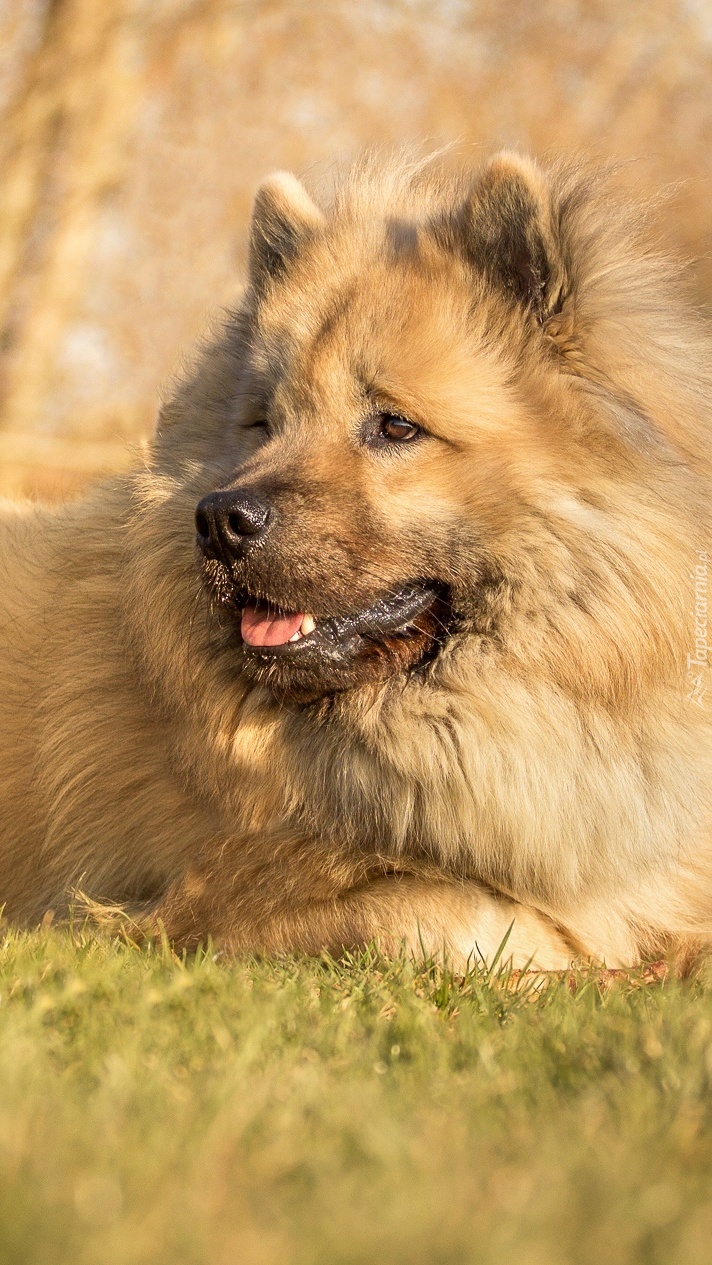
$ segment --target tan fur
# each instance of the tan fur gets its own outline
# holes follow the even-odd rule
[[[0,897],[10,918],[27,924],[64,907],[73,888],[161,920],[171,938],[188,946],[210,935],[229,950],[341,952],[376,938],[385,947],[491,961],[505,937],[513,965],[552,968],[588,958],[616,967],[709,942],[712,931],[712,697],[705,697],[706,667],[692,690],[687,668],[695,649],[695,568],[710,552],[710,342],[707,327],[684,304],[676,271],[649,251],[637,216],[616,207],[602,179],[501,154],[479,173],[448,174],[436,164],[362,164],[321,210],[292,177],[272,176],[257,196],[246,294],[165,406],[147,466],[60,510],[8,505],[3,512],[0,695]],[[195,558],[193,513],[201,496],[230,484],[270,487],[280,510],[275,547],[249,574],[263,597],[319,617],[360,607],[416,576],[445,581],[463,617],[430,663],[413,666],[438,631],[425,620],[414,638],[373,652],[348,687],[298,698],[284,675],[256,679],[247,669],[228,609],[216,606]],[[390,456],[367,451],[358,434],[367,407],[404,414],[429,432],[419,447]]]

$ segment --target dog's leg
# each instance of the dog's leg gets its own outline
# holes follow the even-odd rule
[[[435,882],[408,875],[379,878],[356,891],[279,914],[262,929],[265,952],[302,951],[314,954],[325,948],[335,955],[374,941],[388,955],[404,949],[408,954],[437,958],[460,970],[469,964],[490,965],[497,959],[519,969],[528,966],[545,970],[564,969],[570,967],[574,953],[556,927],[536,911],[489,892],[474,882]]]
[[[312,895],[307,897],[304,882],[293,882],[276,867],[268,884],[264,870],[259,877],[242,871],[239,881],[218,882],[214,871],[207,879],[194,875],[170,892],[155,913],[169,938],[179,945],[194,945],[210,935],[218,946],[232,952],[255,952],[273,955],[294,952],[339,954],[375,941],[385,953],[405,952],[445,960],[458,970],[469,962],[491,964],[503,946],[500,960],[518,968],[567,969],[576,953],[553,923],[537,911],[494,894],[472,881],[457,882],[414,874],[389,874],[328,894],[328,889],[341,886],[333,871],[317,883],[311,870]]]

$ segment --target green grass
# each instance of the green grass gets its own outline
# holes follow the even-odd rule
[[[474,975],[459,983],[444,973],[367,955],[345,966],[325,961],[229,963],[205,955],[181,964],[165,950],[146,951],[93,934],[49,930],[30,935],[9,933],[0,951],[0,1262],[87,1265],[269,1265],[281,1263],[477,1265],[607,1265],[704,1263],[712,1257],[712,991],[705,983],[622,984],[602,992],[593,980],[548,983],[538,994]]]

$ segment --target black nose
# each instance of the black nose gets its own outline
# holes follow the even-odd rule
[[[206,555],[228,562],[240,556],[248,546],[259,541],[264,536],[270,517],[270,506],[252,492],[247,493],[238,489],[212,492],[201,500],[197,507],[195,518],[198,544]]]

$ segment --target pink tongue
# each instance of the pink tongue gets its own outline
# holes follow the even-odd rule
[[[292,614],[284,614],[270,613],[267,607],[248,604],[243,610],[241,624],[241,636],[247,644],[255,646],[273,646],[285,644],[299,629],[304,617],[304,613]]]

